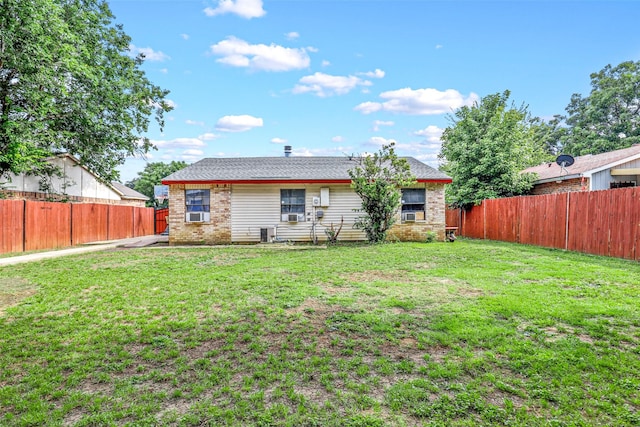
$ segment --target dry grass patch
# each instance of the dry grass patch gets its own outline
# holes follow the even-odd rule
[[[36,294],[36,286],[27,280],[21,278],[9,277],[0,277],[0,316],[3,316],[8,308],[16,305],[26,298]]]

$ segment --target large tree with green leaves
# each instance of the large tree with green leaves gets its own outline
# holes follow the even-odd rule
[[[539,119],[531,117],[525,106],[517,107],[508,104],[510,91],[486,96],[471,106],[460,107],[449,119],[452,124],[444,130],[442,137],[443,142],[440,158],[443,162],[442,169],[452,177],[452,183],[446,187],[447,202],[453,206],[466,208],[479,203],[484,199],[521,195],[529,191],[535,178],[532,174],[521,174],[522,169],[541,163],[551,155],[545,149]]]
[[[45,159],[51,155],[62,152],[70,153],[107,182],[118,177],[117,167],[130,155],[147,153],[153,145],[143,135],[148,129],[151,115],[155,117],[162,129],[163,113],[171,110],[165,98],[168,92],[152,84],[141,69],[143,56],[132,58],[129,51],[130,39],[119,25],[113,23],[114,18],[106,2],[99,0],[0,0],[0,128],[0,179],[10,174],[28,173],[41,176],[52,173]]]
[[[154,206],[154,185],[161,185],[161,180],[169,175],[186,167],[187,163],[183,161],[173,161],[170,163],[156,162],[148,163],[142,171],[138,173],[138,176],[125,184],[127,186],[149,197],[148,206]]]
[[[387,231],[395,223],[395,216],[401,204],[401,187],[409,185],[415,182],[415,178],[411,173],[409,163],[404,159],[397,156],[394,148],[395,144],[391,143],[382,147],[378,152],[372,155],[360,157],[356,166],[348,171],[352,181],[351,186],[360,197],[362,201],[362,210],[367,214],[358,218],[354,226],[365,231],[369,243],[377,243],[385,241]]]
[[[591,74],[591,93],[586,97],[576,93],[572,95],[570,103],[566,109],[568,116],[557,116],[552,124],[556,131],[554,135],[558,151],[573,155],[596,154],[628,147],[640,142],[640,62],[626,61],[614,67],[608,65],[598,72]]]

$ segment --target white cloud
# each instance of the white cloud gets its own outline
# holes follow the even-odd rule
[[[323,148],[306,148],[294,148],[291,155],[298,157],[328,156],[341,156],[345,153],[352,149],[349,147],[345,147]]]
[[[354,109],[363,113],[364,114],[369,114],[375,112],[376,112],[382,109],[382,104],[368,101],[363,103],[362,103],[355,107]]]
[[[188,149],[183,151],[183,155],[198,156],[202,156],[204,153],[204,151],[197,149]]]
[[[388,139],[376,136],[371,138],[363,145],[368,146],[374,146],[379,148],[392,142],[394,142],[396,151],[399,156],[411,156],[429,165],[438,168],[438,153],[440,152],[441,146],[439,143],[425,144],[421,142],[414,142],[404,143],[396,141],[392,139]]]
[[[205,123],[201,121],[196,121],[188,119],[184,122],[189,125],[204,126]]]
[[[470,105],[479,100],[478,94],[472,93],[466,98],[458,91],[451,89],[441,91],[431,88],[420,89],[414,90],[410,88],[405,88],[397,90],[384,92],[380,94],[380,98],[386,100],[382,102],[364,102],[355,107],[355,110],[360,111],[364,114],[369,114],[380,110],[398,113],[414,115],[432,115],[448,113],[458,108],[466,105]]]
[[[287,143],[287,140],[282,138],[274,137],[276,138],[272,138],[270,142],[276,144],[283,144]]]
[[[323,67],[327,67],[331,65],[330,61],[326,60],[324,60],[321,62],[321,66]]]
[[[168,99],[165,99],[164,102],[168,105],[174,109],[177,108],[177,104],[172,100]]]
[[[213,133],[206,133],[199,136],[197,138],[203,141],[213,140],[219,138],[220,136]]]
[[[357,74],[362,75],[371,78],[382,78],[385,76],[385,72],[379,69],[374,70],[376,71],[371,71],[363,73],[359,73]]]
[[[438,43],[435,47],[435,49],[439,49],[443,48],[443,45],[439,44]]]
[[[252,45],[245,41],[231,36],[210,47],[212,53],[222,57],[216,61],[218,62],[236,67],[246,67],[254,70],[267,71],[286,71],[307,68],[311,62],[307,52],[310,48],[289,48],[274,44],[269,45],[261,44]]]
[[[160,72],[163,74],[168,74],[169,70],[167,68],[163,68],[159,70],[161,71]]]
[[[287,39],[292,40],[299,38],[300,36],[298,32],[288,32],[290,33],[286,33],[285,36]]]
[[[180,34],[180,37],[184,40],[188,40],[190,36],[188,34],[184,33]]]
[[[256,127],[263,127],[263,119],[254,117],[249,115],[239,115],[237,116],[225,116],[219,119],[216,125],[216,129],[223,132],[242,132],[250,130]]]
[[[316,72],[315,74],[303,77],[298,81],[301,82],[293,88],[293,93],[297,94],[310,92],[320,97],[325,97],[335,95],[342,95],[349,92],[358,86],[369,86],[373,83],[367,80],[364,80],[356,76],[335,76],[319,72]]]
[[[150,142],[158,148],[168,149],[177,148],[189,148],[202,147],[206,145],[201,139],[197,138],[177,138],[172,140],[151,140]]]
[[[426,141],[435,144],[439,144],[441,141],[441,137],[444,129],[438,127],[433,125],[428,125],[425,129],[419,130],[413,133],[413,134],[417,136],[421,136],[425,137]]]
[[[218,0],[218,6],[214,8],[208,7],[204,9],[204,13],[208,16],[214,16],[229,13],[235,14],[246,19],[261,17],[265,15],[266,13],[263,8],[263,0]]]
[[[156,61],[161,62],[170,59],[170,57],[164,53],[160,51],[155,51],[149,47],[138,47],[130,43],[129,48],[130,56],[136,57],[140,54],[144,55],[144,59],[150,61]]]
[[[377,146],[388,145],[393,142],[397,144],[397,141],[393,139],[389,139],[377,136],[375,136],[370,138],[367,142],[368,145],[373,145]]]
[[[395,122],[391,121],[387,121],[375,120],[373,123],[373,130],[375,131],[379,131],[380,126],[394,126],[395,124]]]
[[[344,137],[342,136],[335,136],[331,138],[331,140],[332,142],[339,143],[344,141]]]

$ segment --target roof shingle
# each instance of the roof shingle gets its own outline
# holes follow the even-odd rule
[[[165,184],[184,182],[228,182],[239,181],[243,182],[278,181],[347,181],[351,179],[347,172],[358,164],[355,158],[346,157],[253,157],[231,158],[206,158],[168,176],[161,181]],[[450,177],[443,173],[411,157],[403,157],[409,162],[412,172],[419,181],[438,181],[451,182]]]
[[[579,176],[626,159],[631,157],[640,155],[640,145],[635,145],[631,147],[595,155],[587,155],[575,157],[575,163],[571,166],[567,166],[564,171],[556,162],[543,164],[525,169],[523,172],[528,173],[536,173],[538,176],[538,181],[542,181],[555,178],[564,177],[570,175],[575,175]]]

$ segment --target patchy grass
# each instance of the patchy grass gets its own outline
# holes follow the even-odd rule
[[[173,248],[102,252],[0,268],[0,426],[76,425],[199,426],[235,425],[330,426],[423,426],[522,425],[533,426],[640,425],[640,265],[631,262],[507,244],[461,240],[455,243],[358,245],[302,250],[265,247]]]

